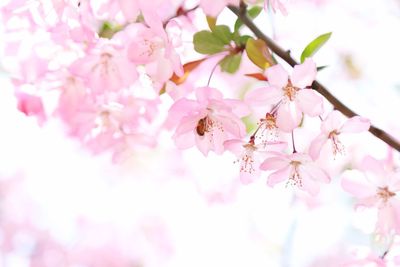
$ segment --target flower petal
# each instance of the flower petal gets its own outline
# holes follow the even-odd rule
[[[370,121],[367,119],[359,116],[355,116],[351,118],[346,122],[344,123],[340,131],[342,133],[357,133],[361,132],[366,131],[368,130],[370,126]]]
[[[311,143],[309,149],[309,153],[312,159],[315,160],[319,157],[321,150],[324,145],[328,140],[328,137],[324,134],[319,134]]]
[[[355,170],[349,170],[344,173],[341,183],[343,189],[347,192],[353,195],[358,198],[364,198],[368,197],[373,196],[376,194],[376,187],[368,181],[364,175],[359,171]]]
[[[270,170],[276,170],[284,168],[285,166],[289,166],[289,162],[290,163],[288,159],[284,157],[270,157],[272,158],[268,158],[260,165],[260,169],[263,170],[267,171]]]
[[[387,186],[387,182],[388,182],[386,178],[387,174],[385,171],[383,162],[376,159],[370,156],[366,156],[363,160],[361,164],[361,168],[360,168],[366,175],[368,180],[372,183],[377,187],[383,187]]]
[[[321,127],[322,132],[328,134],[333,131],[335,130],[337,131],[341,128],[343,124],[343,120],[344,116],[338,111],[336,109],[329,113],[329,114],[322,124]]]
[[[331,179],[330,178],[328,174],[320,168],[315,165],[314,163],[310,163],[303,166],[301,169],[309,175],[312,180],[313,178],[313,180],[325,183],[329,183]]]
[[[310,89],[303,89],[298,92],[295,100],[297,104],[304,113],[310,116],[317,116],[323,113],[323,100],[322,96],[318,95],[314,90]]]
[[[250,105],[263,106],[271,104],[275,104],[279,102],[283,97],[283,91],[274,87],[262,87],[251,91],[245,95],[245,102],[249,104]]]
[[[293,72],[291,76],[291,80],[293,85],[299,88],[306,88],[304,87],[310,86],[315,79],[317,72],[316,65],[311,58],[307,58],[304,63],[300,65],[296,65],[293,70]]]
[[[278,183],[288,179],[290,175],[291,168],[292,167],[288,166],[275,172],[268,176],[267,184],[271,187],[275,186]]]
[[[271,85],[276,87],[279,89],[280,89],[286,86],[288,82],[288,78],[289,78],[288,74],[284,68],[279,64],[273,66],[268,68],[266,71],[266,75],[268,79],[268,81]]]
[[[293,102],[290,101],[281,105],[280,106],[277,112],[277,118],[276,123],[277,127],[283,131],[287,132],[291,132],[294,129],[300,124],[302,116],[301,112]]]
[[[305,191],[309,193],[310,195],[315,196],[319,193],[320,187],[318,183],[313,179],[310,177],[309,173],[305,172],[304,168],[300,168],[302,169],[299,169],[299,175],[301,179],[301,183],[297,183],[298,188]]]

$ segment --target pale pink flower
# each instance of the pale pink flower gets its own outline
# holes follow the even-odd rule
[[[273,153],[273,156],[266,159],[260,166],[260,170],[273,171],[268,178],[267,184],[272,187],[283,181],[287,181],[287,184],[292,184],[312,195],[318,194],[319,190],[319,183],[330,183],[330,178],[326,172],[321,169],[314,163],[309,155],[302,153],[296,153],[298,152],[288,155],[280,153]]]
[[[124,54],[110,46],[106,46],[101,49],[94,49],[83,57],[77,60],[71,65],[69,69],[71,73],[83,79],[91,91],[94,95],[101,94],[110,91],[116,91],[121,90],[130,86],[137,80],[138,76],[136,65],[129,61]]]
[[[229,140],[224,142],[224,147],[233,153],[237,156],[237,160],[234,162],[239,164],[240,176],[240,180],[243,184],[247,184],[252,182],[260,176],[260,166],[261,162],[260,157],[265,154],[268,145],[268,151],[276,151],[281,150],[286,147],[286,142],[272,142],[257,144],[255,144],[255,139],[253,136],[248,143],[238,139]]]
[[[303,64],[295,66],[290,77],[284,68],[279,64],[271,67],[266,70],[266,75],[268,79],[270,86],[256,89],[246,95],[246,102],[250,105],[275,105],[273,112],[277,112],[276,126],[284,131],[289,132],[296,128],[300,124],[303,112],[311,117],[320,115],[323,111],[323,98],[315,91],[306,87],[311,85],[315,78],[317,72],[315,63],[311,59],[307,59]]]
[[[363,160],[360,167],[361,172],[357,170],[346,171],[344,175],[343,174],[342,185],[343,189],[356,197],[359,201],[357,206],[373,207],[378,209],[378,218],[376,228],[376,232],[384,234],[389,233],[394,230],[396,233],[400,233],[400,201],[397,195],[400,190],[400,173],[385,169],[384,163],[375,159],[370,156],[366,156]]]
[[[333,153],[335,156],[339,153],[343,154],[345,149],[339,138],[339,134],[356,133],[362,132],[368,130],[370,126],[370,121],[366,119],[359,116],[355,116],[343,122],[343,115],[338,111],[334,109],[328,116],[321,124],[321,132],[312,142],[310,146],[309,153],[311,157],[315,160],[319,157],[320,152],[326,142],[329,140],[331,141]]]
[[[196,145],[203,154],[207,155],[210,150],[214,151],[220,155],[224,150],[223,144],[227,139],[242,138],[246,133],[244,125],[240,118],[248,114],[246,106],[240,101],[228,99],[224,99],[222,93],[213,88],[208,87],[196,88],[196,100],[190,100],[186,98],[182,98],[173,104],[169,111],[169,116],[166,123],[167,127],[177,127],[173,138],[178,148],[185,149]]]

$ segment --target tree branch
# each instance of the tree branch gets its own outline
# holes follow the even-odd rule
[[[239,8],[234,6],[228,6],[229,9],[254,33],[256,37],[263,40],[267,45],[274,53],[285,61],[292,66],[299,64],[296,60],[291,57],[290,52],[283,49],[261,31],[246,14],[246,6],[240,6],[243,8]],[[328,89],[317,81],[313,81],[312,88],[318,92],[322,95],[333,105],[334,109],[339,111],[346,116],[351,117],[359,115],[344,104],[329,92]],[[368,131],[396,150],[400,152],[400,143],[386,132],[372,125],[371,126]]]

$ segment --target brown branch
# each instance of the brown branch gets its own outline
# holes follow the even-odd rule
[[[262,39],[273,52],[293,67],[295,65],[299,64],[296,60],[292,58],[289,51],[283,49],[261,31],[246,14],[246,6],[242,4],[240,8],[233,6],[228,7],[259,39]],[[344,114],[344,116],[351,117],[359,115],[356,113],[331,94],[327,88],[317,81],[313,81],[312,88],[318,92],[326,98],[333,106],[337,110]],[[400,152],[400,143],[390,135],[386,132],[378,128],[373,125],[372,124],[368,131],[396,150]]]

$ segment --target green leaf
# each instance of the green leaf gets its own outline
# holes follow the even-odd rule
[[[231,41],[233,37],[233,35],[230,30],[228,26],[224,25],[216,25],[218,26],[214,26],[212,30],[212,33],[225,44],[227,45],[230,44]]]
[[[199,32],[198,32],[194,35],[193,40],[194,48],[196,52],[203,54],[213,54],[218,53],[224,51],[225,47],[225,45],[223,41],[217,37],[213,33],[209,31],[204,30]]]
[[[255,19],[261,12],[263,8],[260,6],[255,6],[251,8],[247,11],[247,14],[250,18]],[[238,18],[235,23],[234,27],[234,31],[238,31],[239,30],[242,25],[243,27],[243,22]]]
[[[329,33],[323,34],[314,39],[313,41],[309,43],[303,51],[301,55],[301,63],[303,63],[307,57],[310,57],[314,55],[329,39],[332,33],[330,31]]]
[[[238,69],[240,65],[241,59],[242,54],[240,52],[239,54],[235,54],[229,55],[222,59],[222,61],[218,64],[220,64],[221,70],[232,74],[236,72]]]
[[[268,49],[268,48],[264,41],[260,39],[256,40],[252,38],[248,38],[246,44],[246,52],[249,58],[252,62],[263,70],[271,66],[271,60],[266,56],[270,55]]]

